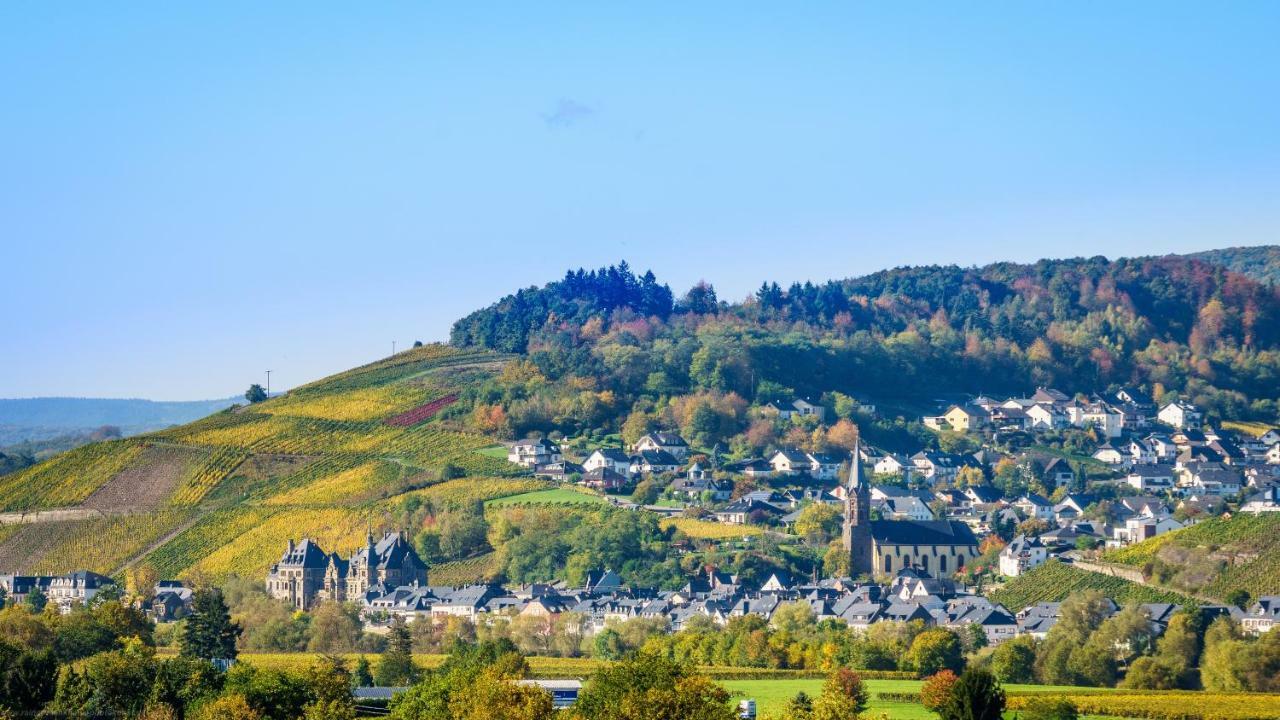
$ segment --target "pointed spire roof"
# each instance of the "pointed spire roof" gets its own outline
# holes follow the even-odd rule
[[[860,442],[860,438],[857,438],[851,456],[849,479],[847,486],[848,489],[855,489],[861,487],[863,483],[861,472],[861,466],[860,457],[861,453]]]

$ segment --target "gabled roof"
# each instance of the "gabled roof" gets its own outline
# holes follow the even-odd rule
[[[1043,507],[1052,507],[1052,502],[1037,493],[1028,492],[1021,498],[1016,503],[1028,503],[1034,506]]]
[[[972,486],[966,489],[966,494],[977,502],[982,503],[993,503],[998,501],[1003,497],[1003,493],[999,489],[989,486]]]
[[[598,454],[605,459],[616,462],[628,462],[631,458],[620,448],[608,447],[610,448],[600,448],[592,452],[592,456]]]
[[[918,521],[906,520],[900,521],[872,520],[871,525],[871,534],[877,543],[889,545],[970,545],[976,546],[978,542],[969,526],[962,522],[950,520],[930,521]]]
[[[638,453],[632,458],[633,462],[640,462],[652,466],[675,466],[679,464],[678,460],[665,450],[645,450]]]
[[[643,441],[646,437],[661,446],[674,447],[683,447],[687,446],[686,441],[676,433],[668,432],[654,432],[648,434],[641,438]]]
[[[787,461],[793,464],[798,464],[809,465],[809,458],[807,454],[799,450],[792,448],[786,448],[777,451],[771,460],[776,460],[780,456]]]

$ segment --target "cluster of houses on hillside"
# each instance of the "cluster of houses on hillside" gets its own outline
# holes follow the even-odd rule
[[[1238,499],[1244,512],[1280,511],[1280,430],[1271,430],[1257,437],[1240,437],[1205,426],[1203,414],[1193,405],[1176,401],[1160,407],[1142,401],[1136,391],[1122,389],[1110,397],[1073,398],[1052,388],[1040,388],[1029,397],[999,401],[981,396],[924,420],[929,427],[965,432],[1057,430],[1070,427],[1095,428],[1100,441],[1091,456],[1114,470],[1109,481],[1119,492],[1161,496],[1183,506],[1217,508],[1219,499]],[[797,510],[795,493],[735,493],[735,478],[769,481],[775,488],[791,484],[818,491],[799,500],[842,501],[834,482],[851,458],[845,453],[813,452],[783,447],[767,456],[724,462],[714,453],[695,455],[687,442],[675,432],[648,433],[630,448],[596,448],[579,464],[566,459],[555,441],[537,438],[512,443],[507,457],[543,477],[574,480],[605,492],[617,491],[648,475],[669,478],[665,493],[674,500],[710,507],[718,521],[733,523],[767,520],[783,523]],[[883,489],[873,510],[887,517],[918,519],[963,518],[981,532],[992,518],[983,514],[1002,502],[1030,511],[1038,498],[1000,498],[997,490],[978,488],[964,494],[946,489],[968,467],[990,476],[995,463],[1006,456],[986,449],[967,455],[926,449],[906,456],[861,445],[857,459],[877,475],[910,486],[929,486],[935,492]],[[1013,458],[1035,476],[1046,495],[1064,487],[1075,492],[1085,489],[1078,470],[1062,458],[1028,452]],[[1157,513],[1135,528],[1121,512],[1123,525],[1106,529],[1103,540],[1126,543],[1175,526]],[[826,417],[823,407],[800,398],[789,404],[768,406],[771,412],[786,417]]]
[[[580,586],[555,583],[512,586],[481,584],[453,587],[428,585],[425,565],[398,534],[390,533],[360,551],[376,558],[358,583],[349,585],[343,600],[360,603],[366,628],[379,632],[397,615],[409,622],[444,622],[453,617],[480,624],[501,617],[551,618],[566,613],[578,614],[587,635],[604,629],[610,624],[640,618],[662,620],[675,632],[700,615],[721,626],[734,617],[753,614],[769,619],[781,605],[798,602],[808,604],[816,620],[839,620],[858,631],[880,622],[919,621],[927,625],[959,629],[977,625],[993,644],[1024,634],[1043,636],[1057,619],[1057,605],[1043,604],[1014,612],[966,590],[945,577],[934,577],[919,567],[901,566],[885,584],[860,583],[848,578],[799,581],[777,572],[756,585],[743,582],[736,576],[706,568],[677,590],[659,591],[628,586],[618,574],[609,570],[591,571]],[[269,593],[305,609],[335,598],[332,582],[281,586],[281,577],[332,577],[335,555],[323,555],[312,541],[291,542],[266,580]],[[1209,608],[1239,618],[1251,632],[1268,632],[1280,618],[1280,597],[1265,597],[1248,610],[1230,607]],[[1153,623],[1163,624],[1177,607],[1148,606]],[[411,582],[399,583],[388,579],[411,577]]]

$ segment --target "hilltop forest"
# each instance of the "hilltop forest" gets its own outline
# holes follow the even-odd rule
[[[723,302],[710,285],[700,284],[677,298],[650,273],[637,277],[626,264],[589,272],[577,270],[542,288],[524,289],[455,323],[451,344],[523,354],[527,361],[475,392],[479,428],[511,436],[537,431],[571,434],[595,428],[635,430],[657,424],[680,425],[687,433],[715,443],[741,429],[745,404],[791,395],[869,397],[880,405],[912,411],[933,409],[939,399],[973,393],[1016,394],[1038,386],[1054,386],[1068,392],[1098,392],[1121,385],[1138,388],[1155,402],[1186,399],[1218,417],[1275,421],[1280,404],[1280,290],[1215,264],[1188,257],[1048,260],[1029,265],[1002,263],[976,268],[945,266],[901,268],[819,285],[767,283],[742,303]]]

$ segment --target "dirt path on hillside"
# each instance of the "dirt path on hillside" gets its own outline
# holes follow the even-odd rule
[[[196,524],[202,518],[202,514],[197,514],[181,524],[176,528],[155,541],[130,558],[123,564],[110,572],[109,576],[116,576],[132,567],[144,558]]]

